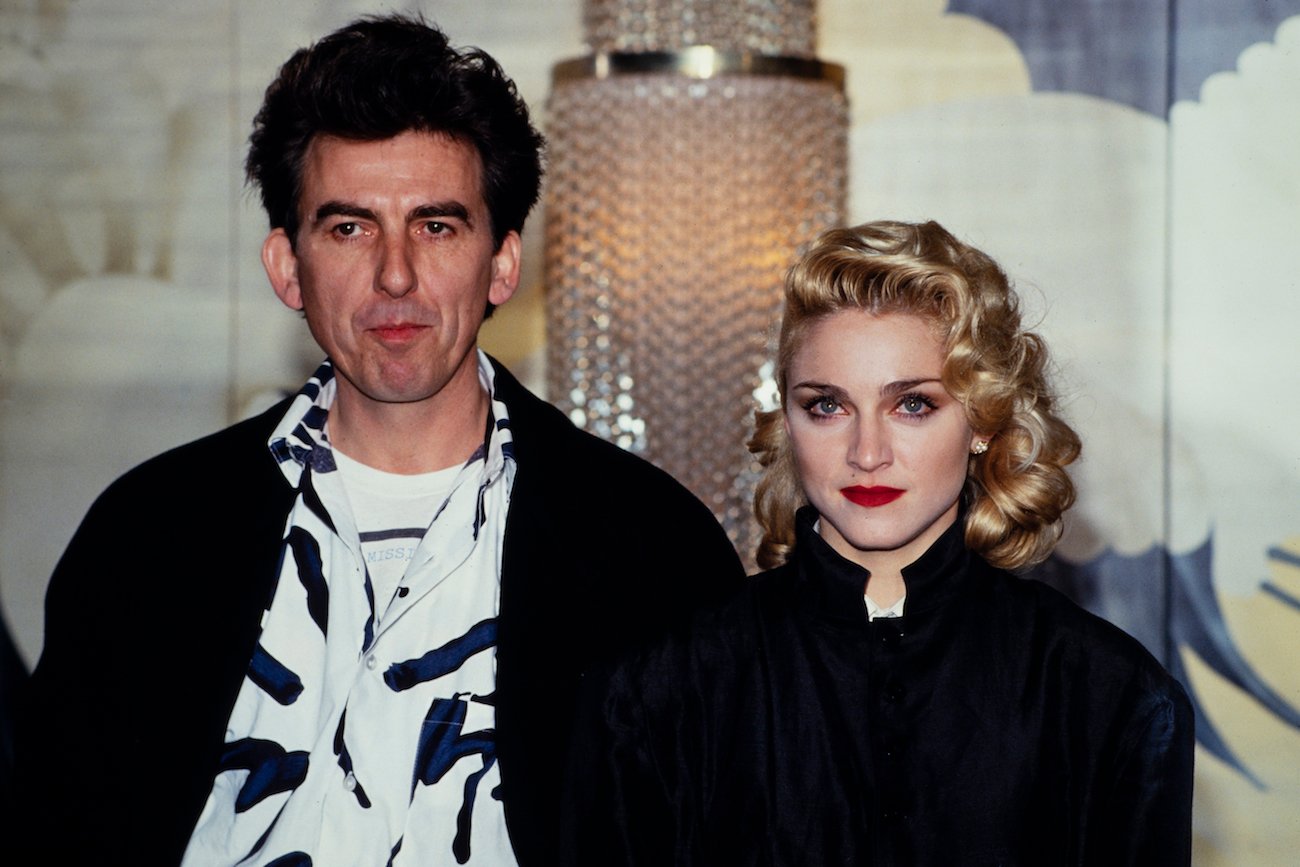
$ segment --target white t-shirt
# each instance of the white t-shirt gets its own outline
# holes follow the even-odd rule
[[[456,466],[428,473],[411,475],[396,474],[375,469],[352,459],[335,448],[333,456],[351,505],[366,566],[371,578],[380,619],[399,588],[400,583],[438,509],[446,499],[461,467]]]

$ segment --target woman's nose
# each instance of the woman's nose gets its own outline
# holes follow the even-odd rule
[[[888,426],[881,421],[868,418],[859,418],[854,428],[853,438],[849,448],[848,460],[851,465],[865,472],[871,472],[892,462],[892,451]]]

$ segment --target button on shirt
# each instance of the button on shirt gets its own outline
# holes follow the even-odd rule
[[[441,863],[514,864],[500,801],[493,794],[499,783],[495,754],[495,649],[502,539],[515,467],[506,408],[493,398],[486,442],[465,464],[412,557],[398,593],[377,601],[351,510],[326,435],[326,420],[335,395],[334,368],[326,361],[298,395],[269,446],[298,497],[287,521],[279,581],[263,620],[261,636],[229,722],[221,766],[183,861],[184,866],[293,864],[346,867]],[[487,394],[492,394],[492,369],[480,352],[479,375]]]

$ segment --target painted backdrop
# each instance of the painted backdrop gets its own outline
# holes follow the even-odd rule
[[[1300,223],[1300,0],[823,0],[819,54],[848,67],[852,120],[850,218],[936,218],[1005,263],[1057,354],[1068,410],[1087,444],[1077,475],[1083,495],[1059,555],[1040,574],[1137,635],[1184,680],[1198,705],[1197,864],[1285,866],[1300,848],[1300,671],[1293,637],[1300,626],[1300,290],[1294,260]],[[291,50],[362,12],[419,7],[463,44],[477,44],[500,58],[544,123],[550,66],[583,52],[578,0],[431,0],[421,3],[104,0],[3,0],[0,4],[0,603],[23,658],[34,660],[41,643],[41,597],[52,565],[94,495],[118,473],[151,454],[249,414],[300,382],[319,359],[303,327],[267,290],[256,256],[266,224],[239,180],[244,138],[264,85]],[[490,324],[487,345],[533,383],[542,382],[541,213],[527,231],[525,289]]]

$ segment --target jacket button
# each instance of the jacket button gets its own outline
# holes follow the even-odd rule
[[[889,702],[893,703],[901,700],[905,692],[904,688],[901,682],[896,679],[891,679],[885,686],[883,692],[885,699]]]

